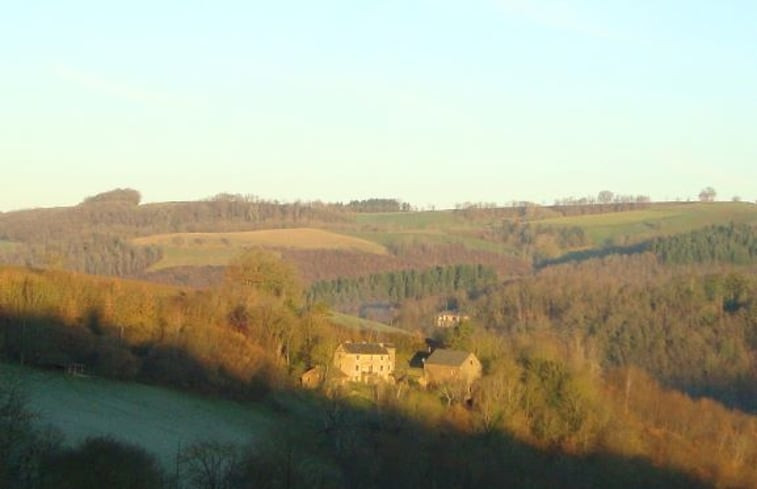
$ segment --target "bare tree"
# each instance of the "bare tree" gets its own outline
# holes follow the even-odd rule
[[[181,450],[178,456],[178,463],[180,470],[181,478],[187,482],[191,488],[200,489],[231,489],[235,473],[238,469],[240,461],[240,455],[238,447],[232,444],[222,443],[215,441],[205,441],[195,443]]]
[[[714,188],[709,186],[700,191],[699,196],[699,200],[703,202],[713,202],[717,194]]]
[[[599,203],[603,204],[607,204],[612,202],[614,197],[614,193],[608,190],[604,190],[600,192],[599,191],[598,197],[597,199]]]

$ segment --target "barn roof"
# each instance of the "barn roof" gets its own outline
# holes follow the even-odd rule
[[[435,365],[454,366],[456,367],[462,365],[464,362],[471,354],[470,352],[446,349],[436,349],[425,361],[425,365]]]
[[[380,355],[388,355],[388,351],[383,345],[376,343],[350,343],[348,342],[341,345],[345,352],[353,354]]]

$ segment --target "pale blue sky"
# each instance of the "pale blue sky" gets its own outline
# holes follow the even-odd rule
[[[140,189],[145,201],[200,199],[221,192],[252,194],[265,198],[339,201],[371,197],[397,197],[420,206],[448,207],[463,201],[508,202],[515,199],[551,203],[555,197],[594,195],[600,190],[651,195],[654,199],[695,198],[701,187],[713,185],[721,197],[757,198],[757,1],[551,1],[545,0],[255,1],[43,1],[27,0],[5,4],[0,15],[0,210],[74,204],[86,196],[120,186]]]

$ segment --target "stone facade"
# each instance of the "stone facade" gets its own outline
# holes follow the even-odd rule
[[[424,376],[426,383],[430,385],[461,381],[469,385],[482,376],[482,366],[480,362],[473,353],[462,351],[443,349],[437,349],[424,361]]]
[[[381,381],[392,381],[395,365],[395,354],[396,350],[392,345],[381,343],[367,343],[348,342],[341,344],[335,351],[333,365],[351,381],[370,383]]]

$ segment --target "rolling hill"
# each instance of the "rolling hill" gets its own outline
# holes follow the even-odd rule
[[[321,229],[305,228],[292,228],[290,229],[272,229],[255,231],[203,233],[176,233],[146,236],[134,239],[132,243],[138,246],[159,246],[163,251],[162,259],[151,266],[150,271],[180,266],[224,266],[231,259],[247,248],[256,247],[279,249],[310,250],[339,250],[380,255],[387,255],[386,249],[378,243]]]
[[[715,224],[725,224],[729,222],[751,224],[757,224],[757,205],[746,203],[682,203],[652,205],[648,208],[617,213],[586,215],[550,218],[539,221],[542,225],[562,227],[574,226],[583,229],[597,246],[609,243],[621,245],[633,244],[656,237],[681,233]]]
[[[757,204],[730,202],[687,202],[590,204],[541,206],[531,204],[508,207],[472,206],[453,210],[411,211],[397,204],[397,212],[358,212],[356,208],[340,204],[267,202],[226,195],[203,201],[139,204],[138,199],[125,201],[116,190],[87,199],[79,205],[65,208],[27,210],[0,214],[0,263],[61,267],[93,274],[113,275],[202,287],[219,282],[220,268],[248,247],[270,248],[295,265],[306,282],[364,276],[375,273],[461,264],[480,264],[493,267],[503,279],[529,274],[533,265],[571,260],[578,256],[594,256],[596,251],[637,244],[657,237],[683,233],[714,224],[734,223],[757,224]]]

